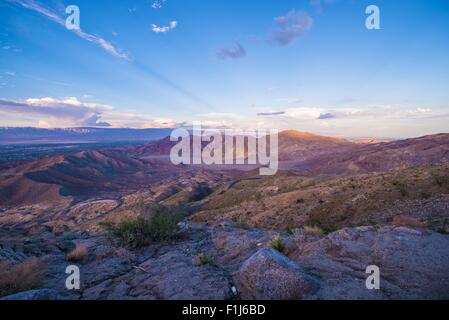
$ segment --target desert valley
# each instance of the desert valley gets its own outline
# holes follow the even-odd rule
[[[449,299],[449,133],[386,142],[349,140],[290,130],[279,133],[279,172],[273,176],[260,176],[257,168],[221,167],[197,165],[173,165],[168,158],[173,143],[163,134],[149,143],[138,142],[70,150],[62,149],[23,159],[23,150],[2,162],[0,189],[0,294],[6,299],[215,299]],[[367,290],[365,269],[371,265],[380,267],[381,281],[380,290]],[[66,290],[66,268],[70,265],[79,266],[81,279],[80,290]]]

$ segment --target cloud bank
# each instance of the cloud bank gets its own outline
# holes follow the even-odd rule
[[[120,127],[143,128],[167,128],[176,126],[176,123],[170,119],[153,119],[131,113],[127,113],[115,111],[114,108],[108,105],[83,102],[74,97],[62,99],[57,99],[50,97],[44,98],[31,98],[19,101],[0,99],[0,114],[3,113],[9,116],[34,119],[36,126],[43,127]]]

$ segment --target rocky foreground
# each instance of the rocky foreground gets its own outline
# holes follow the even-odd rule
[[[215,226],[195,224],[183,224],[179,240],[165,245],[152,245],[133,251],[113,245],[105,235],[92,236],[86,233],[79,233],[73,241],[76,245],[87,249],[87,254],[81,261],[73,262],[67,261],[62,239],[49,231],[26,242],[26,254],[12,233],[0,248],[0,260],[21,261],[29,254],[35,255],[48,266],[42,286],[34,290],[16,294],[3,299],[136,299],[145,300],[168,299],[391,299],[449,299],[449,236],[425,229],[396,226],[346,228],[327,235],[311,235],[301,231],[277,236],[272,232],[255,229],[243,229],[231,224],[223,223]],[[66,267],[72,264],[79,265],[81,272],[81,291],[70,291],[65,288]],[[364,272],[369,264],[380,267],[380,290],[367,290],[365,283],[368,275]],[[274,236],[280,244],[282,253],[272,248]]]

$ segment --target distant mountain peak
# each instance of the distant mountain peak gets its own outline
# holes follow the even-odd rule
[[[286,130],[281,132],[280,131],[279,137],[289,138],[294,139],[304,139],[318,141],[332,141],[337,142],[350,143],[350,142],[343,138],[317,135],[309,132],[293,130]]]

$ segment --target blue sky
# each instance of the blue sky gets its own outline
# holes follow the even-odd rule
[[[406,137],[448,131],[449,115],[449,0],[433,0],[361,1],[355,0],[210,0],[131,1],[85,0],[62,1],[58,0],[0,0],[0,126],[37,126],[48,127],[81,126],[145,127],[176,126],[201,120],[208,126],[257,127],[301,130],[330,135],[351,136]],[[64,28],[66,5],[78,5],[81,15],[81,29],[78,33]],[[365,26],[365,9],[370,3],[380,7],[381,30],[368,30]]]

